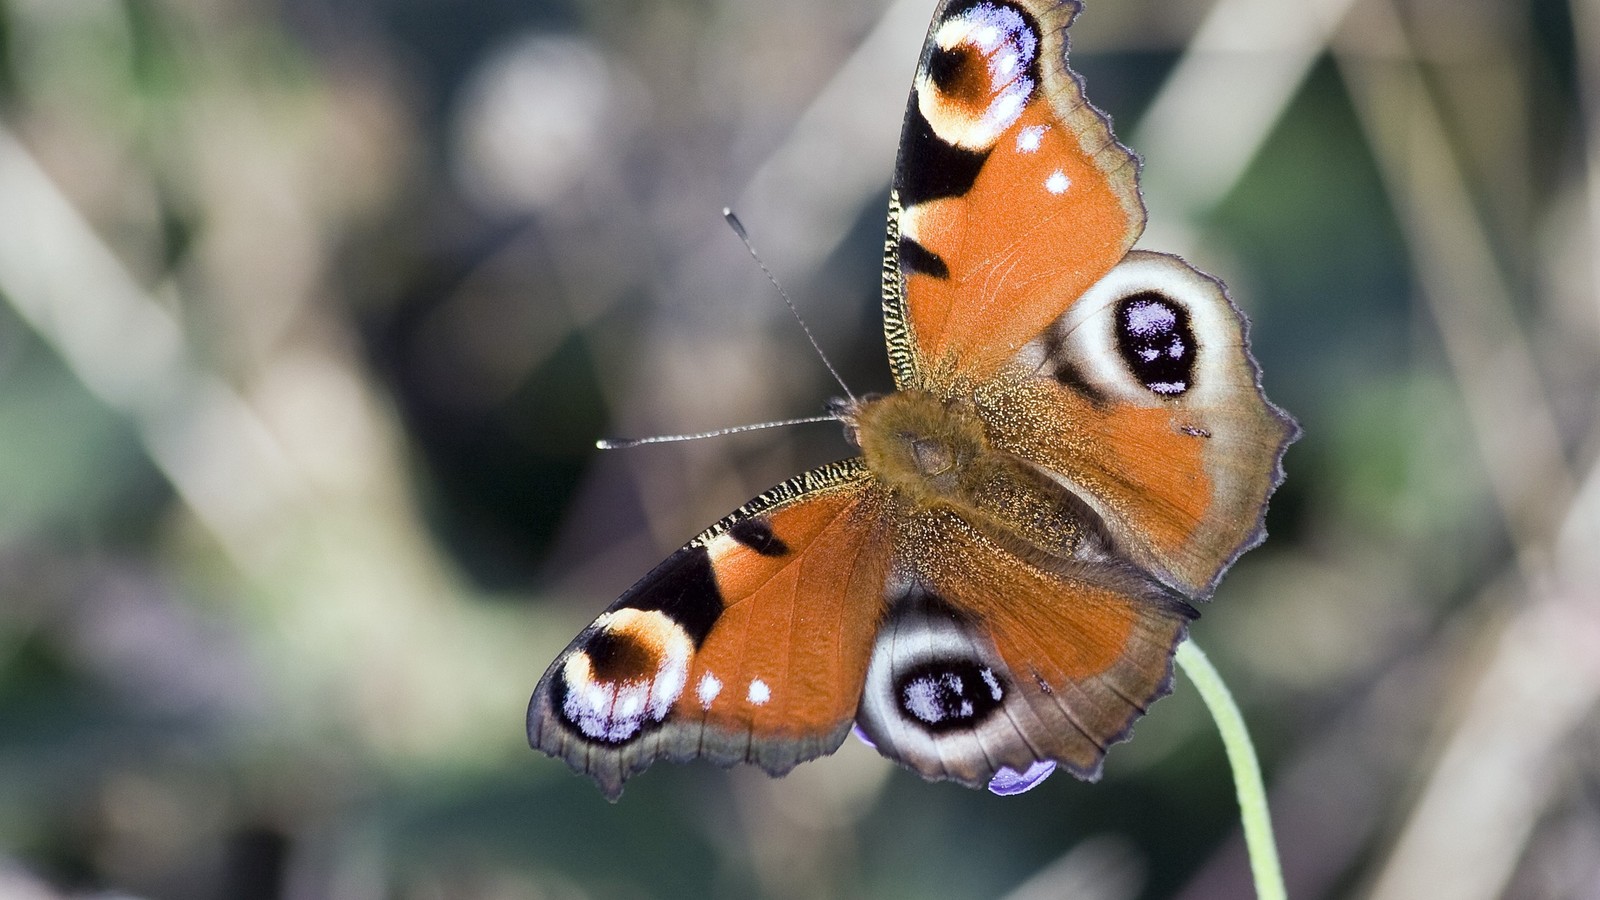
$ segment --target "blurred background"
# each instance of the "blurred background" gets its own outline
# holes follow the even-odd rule
[[[1231,780],[1214,727],[1186,680],[1111,755],[1099,785],[1060,776],[1014,799],[922,782],[855,743],[782,779],[700,765],[657,765],[616,804],[524,743],[523,706],[548,661],[612,597],[709,522],[800,468],[847,455],[837,427],[811,426],[603,454],[592,441],[816,414],[836,388],[718,213],[731,203],[856,392],[889,386],[876,305],[880,243],[900,116],[933,0],[0,0],[0,897],[269,898],[1240,898],[1250,893]],[[1270,541],[1241,560],[1192,631],[1239,695],[1262,755],[1291,893],[1295,898],[1600,898],[1600,5],[1589,0],[1100,0],[1073,27],[1073,64],[1146,164],[1147,248],[1176,250],[1225,279],[1249,316],[1268,394],[1304,424],[1269,516]]]

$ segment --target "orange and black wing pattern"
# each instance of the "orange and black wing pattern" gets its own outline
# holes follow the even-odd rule
[[[885,269],[885,317],[891,363],[899,388],[945,384],[957,375],[979,382],[993,373],[1123,257],[1143,230],[1144,210],[1137,189],[1137,157],[1115,141],[1106,118],[1086,102],[1080,80],[1067,66],[1067,29],[1080,4],[992,0],[945,0],[936,11],[908,104],[893,187]]]
[[[883,496],[857,460],[810,471],[768,492],[706,531],[643,578],[586,628],[549,668],[534,693],[528,712],[529,742],[593,778],[610,799],[619,797],[624,781],[660,757],[680,761],[701,758],[726,765],[748,761],[779,775],[798,763],[833,751],[849,732],[864,681],[871,644],[882,615],[890,546],[884,537]]]
[[[988,786],[1005,768],[1020,774],[1040,763],[1061,763],[1080,778],[1097,779],[1107,747],[1125,738],[1149,705],[1171,689],[1171,656],[1195,613],[1180,595],[1126,567],[1064,563],[1049,569],[1022,560],[955,513],[930,512],[907,521],[898,538],[905,550],[903,561],[914,574],[878,635],[860,712],[860,726],[881,752],[932,780],[954,780],[972,787]]]
[[[1227,567],[1242,553],[1262,540],[1266,501],[1282,479],[1281,459],[1299,431],[1293,420],[1266,399],[1248,345],[1245,320],[1220,283],[1171,255],[1134,251],[1016,357],[1012,371],[1026,374],[998,380],[979,390],[978,398],[995,446],[1035,466],[1071,490],[1097,515],[1121,555],[1192,597],[1205,599]]]

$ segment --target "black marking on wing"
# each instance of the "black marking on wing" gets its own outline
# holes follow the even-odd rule
[[[899,256],[900,262],[906,274],[919,273],[940,279],[949,279],[949,268],[942,258],[914,240],[903,237]]]
[[[915,610],[930,618],[942,618],[964,624],[971,623],[971,617],[945,598],[919,585],[911,595],[897,604],[896,613],[902,614]]]
[[[947,49],[936,45],[929,47],[926,69],[930,80],[942,94],[955,94],[962,83],[982,80],[980,73],[986,66],[986,60],[968,44],[964,43],[952,49]],[[944,21],[959,15],[965,9],[955,9],[946,14]]]
[[[618,682],[642,678],[648,679],[653,677],[659,661],[648,647],[642,646],[635,635],[599,629],[582,646],[582,650],[588,657],[596,680],[602,682]]]
[[[933,734],[938,734],[975,727],[1000,708],[1007,693],[1006,686],[1000,675],[980,661],[966,658],[941,658],[927,661],[898,674],[893,685],[896,709],[907,723]]]
[[[908,208],[931,200],[962,196],[971,189],[988,157],[988,152],[979,153],[959,148],[940,139],[920,111],[917,92],[913,91],[908,105],[895,187],[903,207]]]
[[[641,610],[659,610],[683,628],[697,648],[701,646],[724,610],[724,600],[717,585],[709,554],[704,546],[693,544],[672,555],[621,597],[612,608],[633,608]]]
[[[1089,380],[1075,363],[1069,360],[1062,360],[1055,364],[1051,373],[1059,383],[1088,399],[1093,406],[1104,410],[1109,404],[1111,398],[1102,388]]]
[[[1088,399],[1094,407],[1104,409],[1109,403],[1111,398],[1100,386],[1091,382],[1067,352],[1065,339],[1057,323],[1053,323],[1040,337],[1044,347],[1044,359],[1040,368],[1060,384]]]
[[[1159,293],[1146,291],[1125,298],[1118,302],[1115,312],[1115,329],[1118,350],[1128,368],[1144,387],[1162,397],[1177,397],[1192,388],[1198,348],[1187,309]]]
[[[785,542],[776,536],[767,522],[757,518],[749,518],[736,523],[729,529],[729,535],[736,541],[760,555],[768,557],[781,557],[789,554],[791,550]]]

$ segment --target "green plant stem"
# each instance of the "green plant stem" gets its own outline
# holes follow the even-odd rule
[[[1220,732],[1234,778],[1245,839],[1257,896],[1261,900],[1285,900],[1287,896],[1274,838],[1260,767],[1241,712],[1219,674],[1207,657],[1191,639],[1179,645],[1175,658],[1178,665],[1198,689]]]

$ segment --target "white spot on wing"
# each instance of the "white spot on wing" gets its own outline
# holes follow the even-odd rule
[[[617,713],[618,717],[629,719],[637,718],[643,703],[643,698],[633,691],[619,698]]]
[[[1071,183],[1069,178],[1061,170],[1057,170],[1048,177],[1045,182],[1045,187],[1050,193],[1058,195],[1067,191]]]
[[[931,725],[937,724],[948,718],[971,719],[975,714],[975,706],[967,696],[967,687],[960,676],[950,671],[916,679],[904,687],[902,699],[906,711],[918,719]],[[952,710],[945,702],[952,697],[960,698],[960,704]],[[987,680],[993,678],[992,672],[984,667],[983,672]]]
[[[1028,153],[1036,152],[1040,148],[1044,134],[1048,126],[1037,125],[1023,127],[1018,133],[1016,147],[1019,152]]]
[[[697,697],[703,709],[709,710],[714,700],[721,691],[722,683],[714,674],[707,672],[702,677],[697,686]]]
[[[747,701],[757,706],[763,705],[770,699],[771,693],[769,686],[759,678],[751,680],[747,693]]]
[[[986,666],[980,669],[980,675],[990,690],[992,698],[997,701],[1001,700],[1003,696],[1003,692],[999,682],[996,676],[991,668]]]
[[[1176,316],[1172,309],[1161,303],[1146,302],[1133,304],[1128,310],[1128,329],[1136,335],[1143,336],[1165,331],[1172,331],[1176,326]]]
[[[992,102],[982,121],[986,127],[987,133],[993,135],[988,140],[993,141],[1020,116],[1033,86],[1030,79],[1022,78],[1012,84]]]

